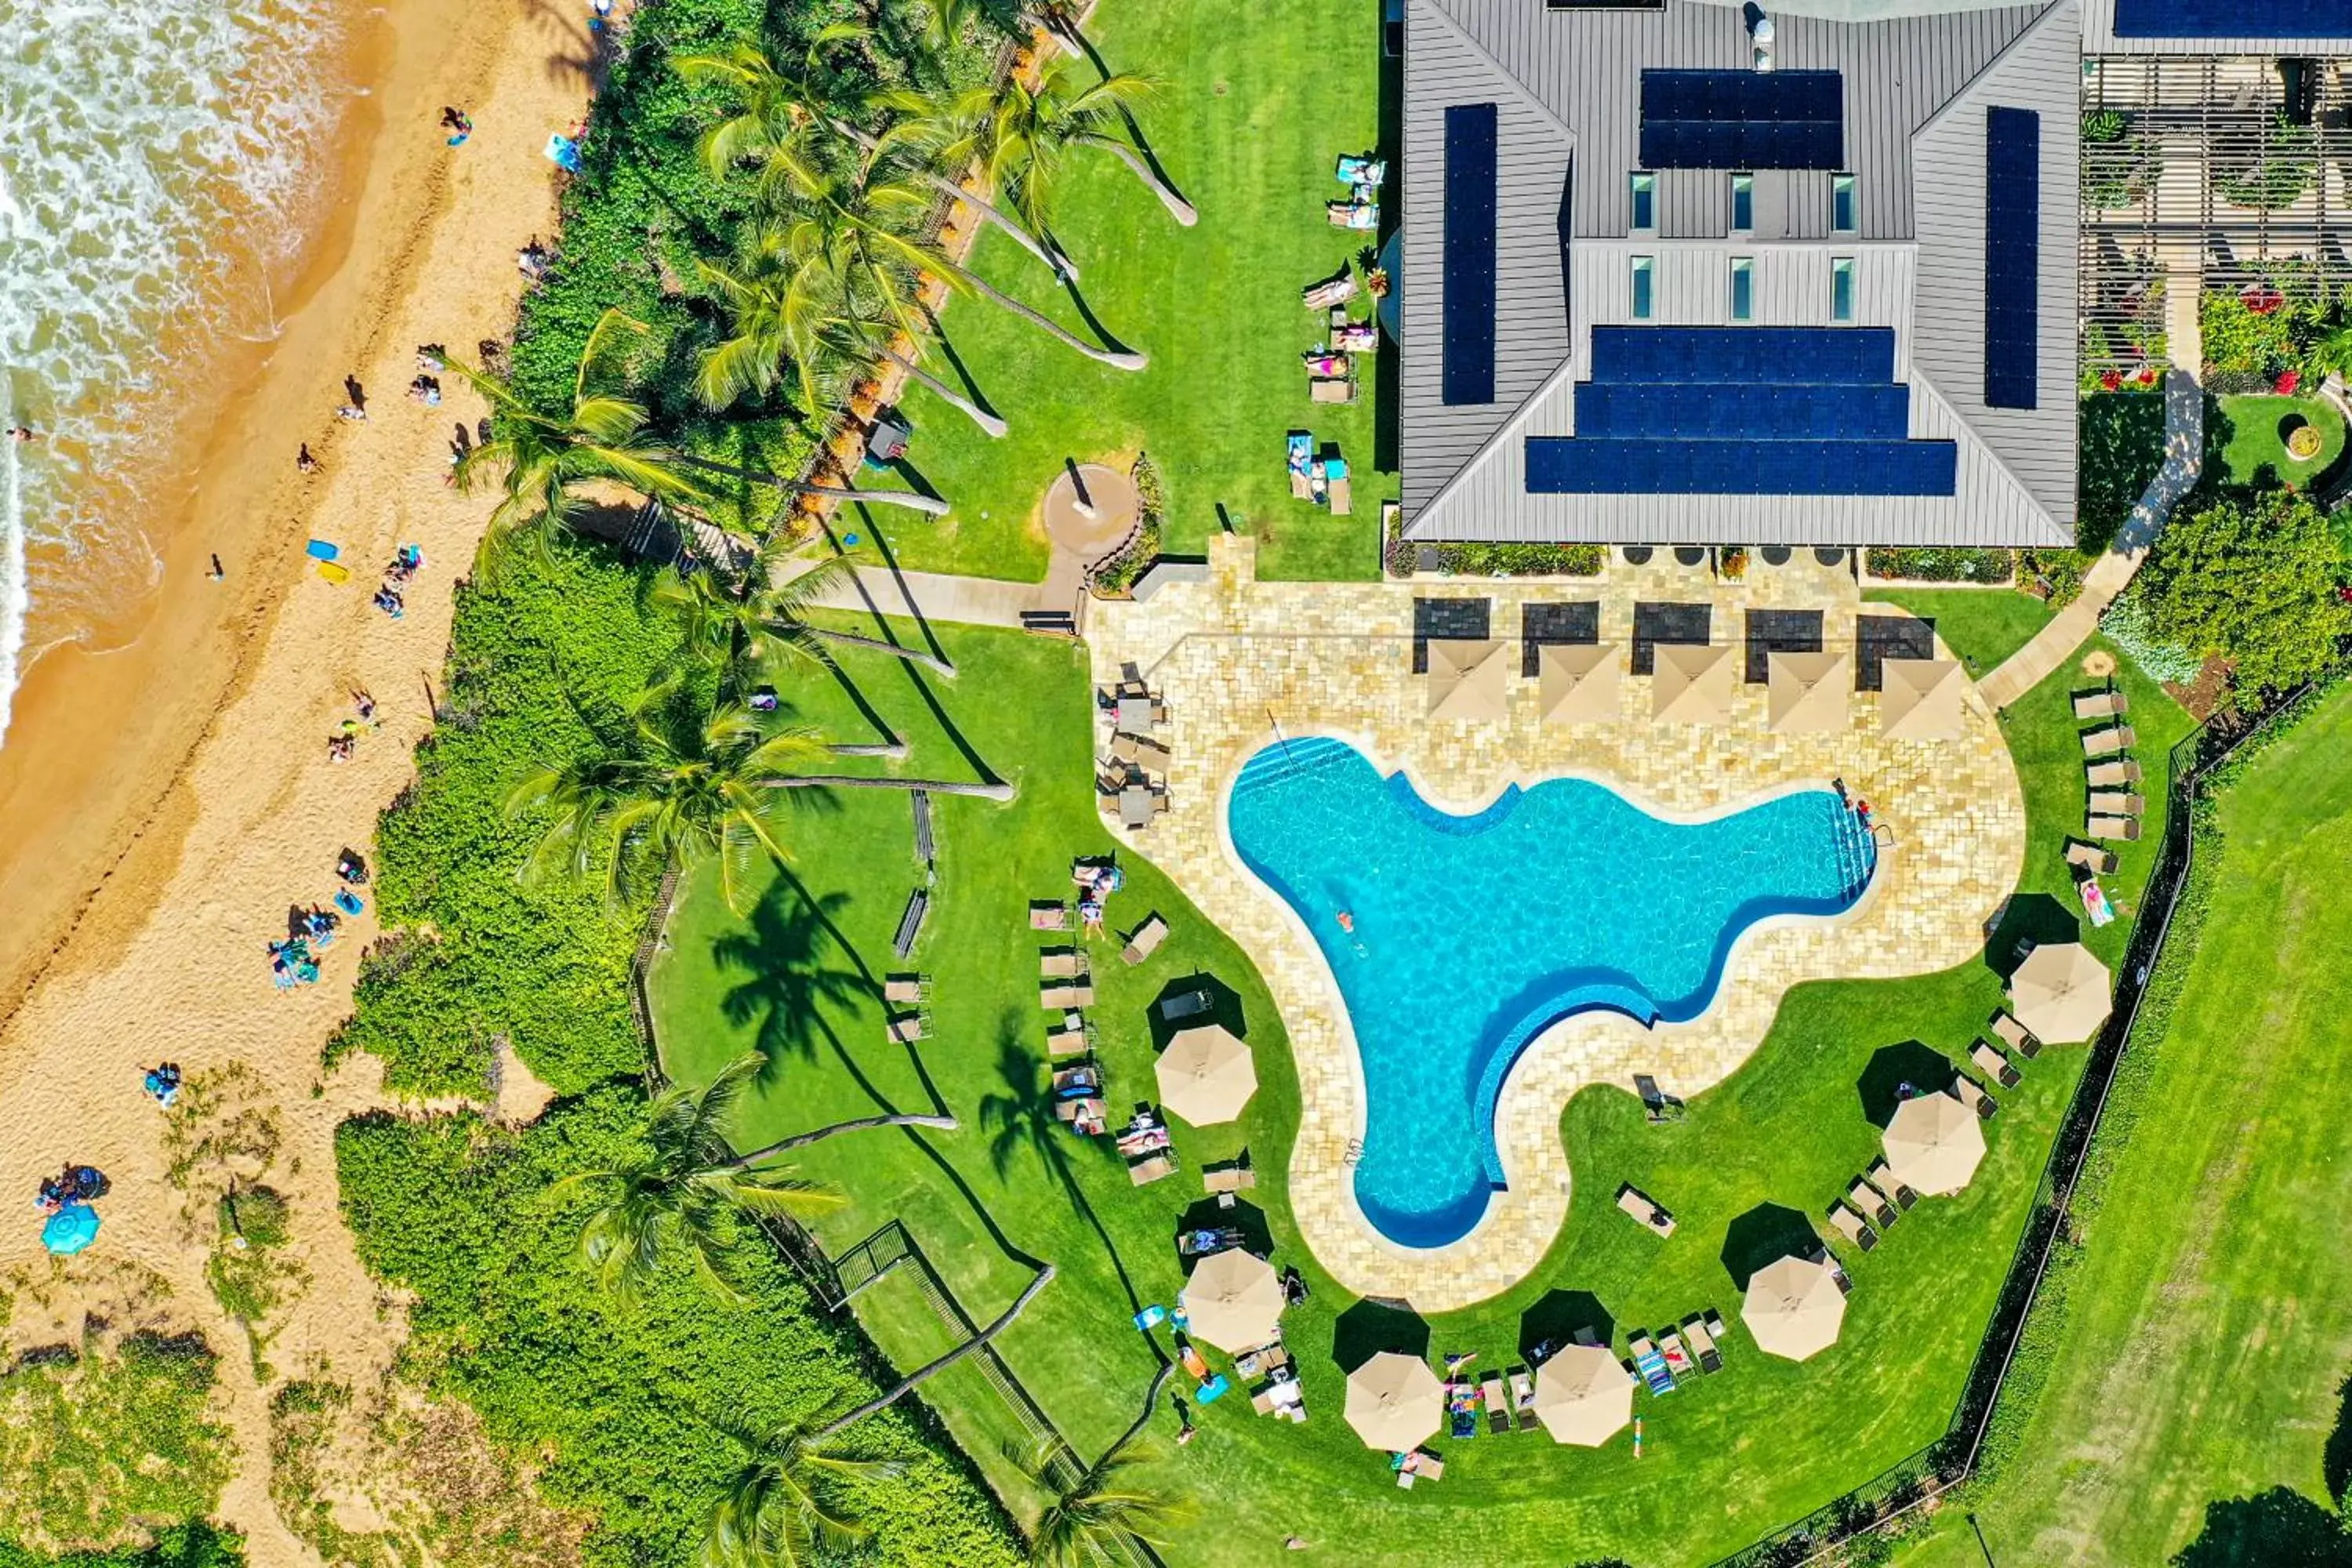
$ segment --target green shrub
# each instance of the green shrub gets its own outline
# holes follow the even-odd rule
[[[2162,176],[2161,145],[2153,138],[2132,133],[2129,117],[2113,109],[2084,114],[2082,125],[2082,171],[2084,201],[2092,206],[2111,208],[2128,205],[2143,200]]]
[[[2240,291],[2210,289],[2200,298],[2201,347],[2208,365],[2218,375],[2245,378],[2242,383],[2212,390],[2268,390],[2284,372],[2299,368],[2325,330],[2325,317],[2317,300],[2300,296],[2298,280],[2280,276],[2255,287],[2274,289],[2284,297],[2272,310],[2257,310]]]
[[[2337,643],[2352,631],[2352,612],[2337,593],[2347,564],[2328,520],[2306,499],[2292,491],[2217,500],[2185,517],[2176,515],[2159,535],[2135,584],[2134,595],[2144,601],[2153,637],[2178,649],[2231,660],[2234,684],[2242,690],[2291,688],[2322,672],[2334,661]]]
[[[46,1555],[13,1542],[0,1539],[0,1568],[244,1568],[243,1537],[199,1519],[159,1531],[150,1544],[102,1552],[70,1552],[58,1556]]]
[[[2204,665],[2201,657],[2165,641],[2158,632],[2143,595],[2128,590],[2102,614],[2099,629],[2147,675],[2158,681],[2187,685],[2194,681]]]
[[[88,1343],[79,1352],[27,1357],[0,1373],[0,1535],[47,1549],[110,1549],[144,1542],[152,1521],[199,1518],[213,1510],[228,1473],[228,1432],[206,1415],[216,1374],[216,1358],[202,1340],[133,1334],[111,1345]]]
[[[1874,575],[1937,583],[2006,584],[2015,580],[2016,554],[2010,550],[1950,547],[1895,548],[1877,546],[1867,551],[1866,564]]]
[[[2165,411],[2163,396],[2157,393],[2122,392],[2084,396],[2080,402],[2077,531],[2078,546],[2088,552],[2102,550],[2124,522],[2161,468],[2165,458]]]
[[[2311,187],[2317,168],[2311,128],[2294,123],[2282,115],[2268,129],[2263,147],[2234,166],[2217,167],[2212,177],[2215,192],[2231,205],[2261,210],[2275,210],[2294,205]]]

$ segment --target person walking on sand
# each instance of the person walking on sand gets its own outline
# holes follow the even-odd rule
[[[298,456],[298,471],[306,475],[319,472],[320,464],[308,448],[306,442],[299,446]]]
[[[473,127],[468,114],[456,108],[444,106],[440,124],[454,132],[446,141],[447,146],[456,147],[464,144],[470,135]]]

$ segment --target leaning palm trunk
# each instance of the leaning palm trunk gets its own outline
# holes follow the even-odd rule
[[[820,496],[864,503],[898,506],[934,516],[943,515],[950,509],[948,500],[911,491],[887,489],[862,489],[793,480],[680,452],[676,460],[702,470],[772,486],[787,494]]]
[[[790,775],[764,780],[765,787],[780,789],[810,788],[863,788],[919,791],[929,794],[971,796],[1003,803],[1015,798],[1015,787],[1008,783],[984,784],[901,779],[886,777],[834,775]]]
[[[939,398],[962,413],[992,437],[1003,437],[1009,427],[1003,419],[989,412],[926,372],[916,363],[885,347],[883,356]]]
[[[953,679],[958,673],[957,668],[950,661],[922,651],[880,638],[804,625],[806,632],[826,641],[896,657],[911,663],[921,664],[946,679]],[[902,742],[898,752],[887,754],[904,755],[904,747]],[[837,748],[841,754],[854,754]]]
[[[821,1428],[812,1439],[812,1446],[821,1444],[863,1419],[885,1408],[935,1374],[953,1365],[980,1348],[989,1345],[1016,1321],[1035,1296],[1055,1277],[1055,1266],[1050,1262],[1044,1264],[1017,1300],[992,1324],[963,1344],[918,1369],[886,1393],[861,1405]]]
[[[915,1114],[894,1114],[858,1119],[833,1124],[779,1141],[762,1148],[737,1157],[730,1163],[732,1169],[748,1170],[768,1159],[841,1133],[886,1127],[919,1127],[957,1131],[961,1123],[951,1115]]]
[[[891,760],[903,760],[909,751],[907,743],[902,741],[871,743],[830,743],[825,749],[833,755],[846,757],[877,757]]]
[[[1110,351],[1085,342],[1026,304],[1006,295],[965,268],[953,268],[953,276],[977,293],[1025,320],[1069,347],[1097,362],[1125,371],[1141,371],[1149,367],[1148,356],[1138,351]]]
[[[1057,277],[1073,280],[1080,275],[1076,264],[1058,248],[1038,239],[1007,214],[970,189],[929,169],[918,167],[912,171],[917,178],[935,191],[971,206],[983,219],[1006,233],[1030,253],[1054,269]],[[883,150],[881,141],[845,120],[834,119],[827,121],[833,130],[871,154]]]
[[[1198,217],[1197,210],[1162,181],[1136,150],[1115,137],[1090,138],[1091,143],[1115,155],[1150,188],[1182,226],[1194,226]]]

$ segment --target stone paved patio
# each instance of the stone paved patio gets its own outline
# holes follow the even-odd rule
[[[1798,736],[1766,732],[1764,686],[1741,684],[1728,727],[1662,726],[1650,721],[1650,678],[1627,676],[1620,721],[1566,728],[1538,723],[1536,681],[1511,675],[1505,721],[1453,724],[1426,719],[1424,680],[1409,672],[1415,596],[1490,597],[1495,636],[1516,639],[1527,600],[1600,599],[1601,640],[1629,648],[1635,600],[1712,601],[1717,642],[1744,637],[1746,606],[1822,610],[1825,647],[1852,649],[1860,594],[1850,574],[1802,554],[1782,568],[1752,563],[1745,582],[1714,582],[1705,568],[1613,563],[1601,580],[1580,583],[1296,584],[1255,582],[1254,540],[1227,536],[1213,542],[1209,581],[1171,585],[1148,604],[1097,605],[1088,637],[1097,682],[1135,663],[1169,705],[1171,811],[1128,838],[1255,958],[1286,1025],[1301,1081],[1302,1121],[1290,1170],[1290,1195],[1306,1244],[1346,1288],[1433,1311],[1461,1308],[1509,1288],[1536,1267],[1567,1215],[1572,1173],[1559,1132],[1562,1107],[1584,1086],[1653,1075],[1665,1093],[1688,1099],[1727,1077],[1765,1037],[1786,988],[1807,978],[1903,976],[1952,967],[1981,950],[1981,922],[2015,885],[2024,849],[2024,807],[2013,765],[1990,711],[1970,689],[1961,739],[1893,742],[1878,736],[1875,696],[1856,694],[1846,730]],[[1691,1024],[1646,1028],[1618,1014],[1586,1013],[1558,1023],[1530,1044],[1504,1082],[1496,1123],[1507,1183],[1470,1236],[1440,1249],[1402,1248],[1367,1223],[1354,1199],[1349,1153],[1364,1131],[1360,1068],[1336,984],[1302,922],[1244,868],[1224,832],[1223,798],[1242,763],[1276,736],[1327,733],[1353,742],[1384,770],[1403,769],[1428,799],[1459,812],[1485,806],[1507,784],[1574,773],[1601,780],[1660,815],[1705,816],[1837,777],[1875,807],[1884,842],[1874,888],[1843,918],[1760,924],[1739,941],[1714,1005]]]

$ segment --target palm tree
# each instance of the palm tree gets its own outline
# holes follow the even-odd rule
[[[582,1252],[605,1288],[618,1298],[633,1297],[674,1254],[684,1251],[707,1286],[730,1301],[743,1299],[729,1276],[728,1250],[734,1245],[737,1215],[803,1215],[837,1205],[838,1194],[765,1164],[783,1153],[844,1132],[886,1126],[921,1126],[953,1131],[959,1124],[951,1115],[887,1115],[839,1122],[781,1140],[744,1154],[736,1154],[723,1130],[741,1095],[765,1062],[753,1052],[731,1063],[698,1091],[673,1085],[651,1100],[638,1149],[617,1165],[572,1173],[553,1184],[550,1194],[559,1200],[586,1188],[596,1195],[579,1229]]]
[[[1030,1561],[1052,1568],[1083,1568],[1110,1561],[1118,1544],[1130,1536],[1152,1545],[1167,1545],[1170,1531],[1189,1515],[1189,1507],[1134,1479],[1132,1472],[1158,1456],[1121,1442],[1065,1488],[1055,1488],[1044,1464],[1035,1468],[1035,1479],[1054,1493],[1032,1533]]]
[[[458,489],[470,494],[494,479],[502,494],[489,519],[482,550],[485,564],[495,562],[509,543],[526,535],[544,541],[551,528],[569,526],[590,504],[585,490],[614,485],[647,498],[673,500],[694,500],[699,492],[674,467],[674,454],[646,435],[647,411],[634,400],[593,392],[591,386],[620,332],[645,333],[646,327],[614,308],[600,317],[583,347],[568,413],[558,418],[538,413],[505,380],[453,360],[450,366],[490,404],[495,420],[492,438],[470,447],[457,461],[453,479]]]
[[[915,647],[811,624],[806,616],[835,590],[854,580],[855,559],[842,554],[814,562],[796,556],[796,542],[772,536],[740,575],[730,578],[711,568],[687,575],[667,574],[656,587],[656,596],[679,612],[688,645],[725,669],[740,670],[761,667],[776,653],[823,664],[829,663],[827,647],[855,647],[919,664],[951,679],[958,672],[952,662]]]
[[[2314,344],[2308,355],[2309,363],[2324,375],[2352,378],[2352,321],[2347,321],[2333,328]]]
[[[1074,62],[1065,59],[1046,69],[1034,91],[1015,79],[972,88],[937,106],[928,130],[939,142],[939,156],[951,163],[978,163],[991,184],[1008,193],[1023,219],[1040,233],[1051,234],[1053,209],[1069,154],[1076,150],[1097,150],[1118,160],[1156,195],[1182,226],[1197,223],[1197,210],[1164,183],[1131,142],[1134,110],[1155,90],[1148,79],[1125,73],[1084,80]]]
[[[840,1511],[830,1495],[838,1480],[884,1479],[902,1468],[897,1462],[847,1458],[822,1450],[803,1431],[787,1426],[761,1430],[730,1416],[711,1421],[740,1451],[741,1463],[724,1485],[709,1515],[698,1557],[702,1568],[790,1568],[819,1559],[825,1548],[850,1545],[868,1533],[865,1526]]]

